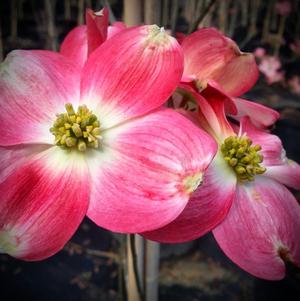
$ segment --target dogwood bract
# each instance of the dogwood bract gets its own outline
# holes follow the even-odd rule
[[[125,24],[121,22],[116,22],[112,25],[108,27],[108,13],[109,13],[107,8],[103,8],[103,9],[97,12],[92,11],[91,9],[87,9],[85,14],[86,20],[86,25],[80,25],[71,30],[67,35],[63,41],[61,46],[60,53],[72,59],[77,64],[82,67],[91,53],[102,44],[105,40],[110,38],[117,33],[126,28]]]
[[[240,98],[239,97],[250,89],[254,85],[258,78],[259,72],[253,54],[241,52],[236,43],[213,28],[204,28],[193,33],[184,38],[181,44],[184,56],[184,70],[181,84],[190,84],[200,94],[203,90],[207,94],[218,94],[222,93],[233,102],[236,106],[226,106],[226,113],[235,119],[239,120],[241,116],[249,116],[255,125],[264,128],[273,124],[280,117],[277,112],[257,103]]]
[[[172,93],[182,77],[183,59],[181,50],[176,41],[156,26],[143,26],[126,30],[106,41],[90,55],[83,69],[61,54],[47,51],[13,51],[0,66],[0,118],[3,128],[0,140],[1,150],[0,197],[0,250],[18,258],[33,260],[46,258],[61,249],[74,232],[85,215],[104,228],[121,232],[141,232],[155,229],[169,223],[180,214],[186,205],[190,195],[201,183],[203,173],[215,154],[216,144],[208,135],[179,114],[160,107]]]

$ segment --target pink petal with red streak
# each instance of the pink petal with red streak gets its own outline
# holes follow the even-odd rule
[[[68,102],[77,106],[79,97],[80,70],[68,59],[61,55],[50,51],[24,51],[20,50],[11,52],[0,66],[0,119],[2,124],[5,124],[5,131],[2,132],[0,139],[0,145],[9,145],[25,143],[53,143],[54,137],[49,130],[56,118],[56,113],[60,113],[65,111],[64,105]]]
[[[254,85],[258,79],[259,75],[258,67],[257,67],[254,55],[250,53],[240,53],[224,66],[221,70],[217,70],[212,74],[212,78],[219,83],[228,94],[232,96],[239,96],[250,90]]]
[[[6,173],[7,177],[0,183],[0,193],[1,197],[0,208],[1,213],[0,222],[0,249],[4,252],[21,259],[30,260],[40,260],[48,257],[62,249],[65,244],[74,233],[85,215],[88,206],[89,192],[89,179],[88,170],[83,157],[75,152],[69,153],[57,147],[52,147],[31,157],[16,168],[14,172]]]
[[[264,157],[263,161],[263,165],[267,166],[280,165],[282,164],[285,156],[285,152],[282,146],[281,140],[275,135],[273,135],[268,132],[258,128],[254,126],[251,122],[249,117],[242,117],[240,121],[240,125],[242,132],[246,134],[252,141],[254,145],[258,144],[262,147],[261,153]]]
[[[295,189],[300,189],[300,165],[296,162],[292,160],[286,158],[283,160],[283,164],[274,166],[268,166],[265,175],[283,184]]]
[[[209,100],[212,98],[215,98],[222,99],[224,103],[224,106],[226,113],[233,114],[237,114],[237,108],[233,99],[228,93],[226,93],[219,83],[213,80],[209,80],[207,83],[207,87],[203,90],[202,95]]]
[[[4,147],[0,147],[0,164],[1,168],[0,173],[0,184],[10,175],[17,169],[24,164],[32,159],[32,157],[41,152],[49,148],[49,145],[28,144],[26,145],[17,145]]]
[[[278,112],[263,105],[254,102],[239,98],[232,98],[237,108],[237,114],[232,114],[228,112],[234,118],[238,120],[240,120],[240,118],[244,116],[248,116],[251,120],[251,121],[256,127],[261,128],[266,128],[271,126],[279,119],[280,115]]]
[[[300,227],[300,209],[299,205],[293,196],[284,186],[264,177],[257,176],[254,182],[239,186],[236,195],[235,199],[226,219],[213,231],[214,236],[222,249],[229,258],[243,269],[257,277],[272,280],[277,280],[282,279],[285,275],[285,265],[283,259],[288,259],[298,266],[300,265],[300,243],[299,239]]]
[[[83,70],[81,100],[96,113],[100,120],[103,128],[108,128],[126,120],[142,115],[162,105],[172,93],[178,84],[182,74],[183,62],[182,53],[180,47],[174,38],[169,36],[156,26],[142,26],[124,30],[101,45],[89,58]]]
[[[192,195],[187,205],[179,216],[171,223],[159,229],[153,231],[142,233],[145,238],[165,243],[175,243],[189,241],[198,238],[211,230],[225,218],[233,200],[236,188],[236,177],[235,175],[221,156],[222,155],[217,155],[208,168],[204,175],[203,183],[199,187]]]
[[[237,45],[231,40],[213,28],[204,28],[206,29],[201,29],[187,36],[182,42],[185,64],[184,71],[184,75],[194,75],[201,81],[216,80],[230,96],[238,96],[246,92],[254,85],[257,80],[259,75],[254,56],[251,54],[240,52]]]
[[[179,87],[179,93],[182,88],[181,93],[187,93],[191,97],[198,103],[199,107],[199,122],[203,128],[216,138],[220,143],[227,137],[234,134],[234,132],[226,117],[225,113],[225,109],[226,103],[231,101],[227,96],[212,87],[208,86],[201,94],[198,93],[189,85],[181,83]]]
[[[103,150],[94,152],[94,157],[89,157],[88,161],[93,182],[93,188],[88,213],[88,217],[100,226],[113,231],[134,233],[146,231],[161,227],[175,219],[185,207],[189,198],[189,194],[185,189],[183,183],[186,177],[196,174],[202,174],[214,156],[216,149],[216,145],[210,137],[181,115],[171,110],[162,110],[131,121],[104,132],[103,139]]]
[[[109,13],[107,8],[103,8],[103,9],[97,12],[92,11],[91,9],[87,9],[86,12],[87,39],[88,49],[88,56],[98,47],[105,41],[107,37],[108,25],[108,15]]]

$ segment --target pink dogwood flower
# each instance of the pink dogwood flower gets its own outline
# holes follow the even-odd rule
[[[283,81],[284,79],[284,72],[280,70],[281,68],[281,63],[279,58],[278,57],[266,55],[262,58],[260,63],[259,64],[259,69],[263,74],[268,84],[270,85],[274,83]]]
[[[218,95],[207,94],[203,97],[188,87],[180,92],[187,97],[192,98],[199,104],[199,112],[182,112],[214,137],[219,146],[217,154],[205,174],[202,185],[193,194],[188,204],[178,218],[161,229],[143,233],[146,238],[162,242],[170,243],[187,241],[197,238],[211,230],[219,245],[228,257],[243,269],[255,276],[271,280],[275,280],[283,278],[285,274],[285,262],[289,261],[300,266],[300,207],[291,192],[286,189],[284,184],[300,190],[300,166],[287,158],[279,138],[254,126],[248,116],[241,117],[239,126],[231,125],[225,117],[225,107],[230,100]]]
[[[38,260],[48,257],[60,250],[73,234],[86,214],[98,225],[114,231],[135,233],[155,229],[169,223],[179,215],[186,205],[191,194],[201,182],[202,177],[216,150],[215,142],[191,122],[172,110],[161,107],[173,92],[181,79],[183,67],[183,57],[179,44],[156,26],[143,26],[126,30],[106,41],[90,55],[83,69],[71,60],[57,53],[46,51],[12,51],[0,66],[0,121],[4,126],[0,140],[1,163],[0,180],[0,251],[21,259]]]

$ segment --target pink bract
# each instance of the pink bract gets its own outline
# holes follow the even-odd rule
[[[142,26],[122,31],[105,42],[91,53],[83,69],[74,61],[60,54],[47,51],[12,51],[0,66],[0,121],[6,125],[0,140],[1,163],[0,180],[0,251],[25,260],[39,260],[50,256],[61,249],[76,230],[86,213],[97,224],[111,230],[130,233],[152,230],[170,223],[181,213],[216,151],[215,142],[202,130],[173,110],[161,109],[162,105],[173,92],[181,79],[183,67],[183,57],[179,44],[156,26]],[[99,148],[87,148],[85,152],[55,145],[53,136],[49,131],[57,117],[56,113],[64,113],[66,103],[73,105],[76,111],[79,105],[86,105],[100,121],[101,140]]]
[[[300,207],[293,195],[283,185],[287,185],[296,189],[300,189],[300,166],[286,158],[284,149],[279,138],[253,125],[249,117],[241,117],[239,126],[231,125],[225,117],[225,107],[228,100],[216,93],[208,93],[202,96],[190,88],[181,86],[178,92],[190,100],[192,99],[199,104],[199,112],[185,112],[184,116],[189,116],[190,120],[205,130],[214,137],[219,146],[218,152],[204,176],[203,185],[193,193],[187,206],[175,220],[166,226],[156,230],[143,233],[146,238],[167,243],[182,242],[194,239],[212,230],[219,245],[229,258],[246,271],[258,277],[277,281],[285,276],[285,262],[291,262],[296,265],[300,266],[300,240],[298,236],[300,232]],[[267,171],[261,175],[256,175],[253,182],[244,182],[239,179],[234,171],[225,160],[221,151],[221,146],[226,138],[237,135],[241,136],[246,135],[253,141],[253,145],[260,145],[263,158],[263,164]]]
[[[115,22],[112,26],[108,26],[108,13],[109,13],[107,8],[103,8],[101,11],[95,12],[90,9],[86,9],[86,25],[81,25],[76,27],[70,31],[63,41],[61,46],[60,53],[65,56],[70,58],[70,59],[81,67],[82,67],[91,53],[105,41],[126,28],[125,24],[121,22]]]
[[[208,81],[211,80],[216,81],[222,88],[225,92],[232,96],[239,96],[249,90],[255,83],[258,77],[258,70],[256,65],[254,56],[249,53],[245,53],[241,52],[235,42],[225,36],[213,28],[203,28],[187,36],[182,42],[182,46],[184,55],[184,77],[192,76],[200,82],[201,86],[205,86]]]
[[[184,38],[182,45],[184,56],[184,74],[180,84],[183,86],[189,85],[197,93],[199,92],[204,97],[210,93],[215,94],[225,94],[221,97],[227,98],[226,110],[226,114],[237,120],[244,116],[249,116],[254,124],[262,128],[272,125],[279,117],[277,112],[250,101],[245,100],[237,97],[248,91],[254,85],[258,78],[259,74],[254,55],[241,52],[235,42],[225,36],[213,28],[204,28],[195,32]],[[265,58],[264,53],[260,53],[265,49],[260,49],[259,55]],[[257,111],[259,114],[252,114]]]

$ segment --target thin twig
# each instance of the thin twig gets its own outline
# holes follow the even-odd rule
[[[119,249],[119,256],[120,260],[118,266],[118,295],[117,299],[118,301],[122,301],[127,300],[126,281],[125,277],[126,261],[126,235],[122,235],[121,237]]]
[[[130,247],[133,260],[133,266],[135,279],[139,295],[141,301],[144,301],[144,292],[143,292],[138,271],[138,266],[137,261],[138,261],[135,244],[135,236],[134,234],[130,234]]]
[[[84,24],[84,0],[78,0],[77,5],[78,9],[77,22],[78,25]]]
[[[52,50],[57,51],[58,47],[57,34],[56,35],[55,22],[54,12],[55,8],[55,2],[57,1],[44,0],[45,9],[47,18],[47,24],[48,40],[48,44]]]
[[[145,254],[146,252],[145,259],[146,264],[145,273],[145,301],[158,301],[158,290],[159,284],[158,280],[159,278],[160,248],[160,244],[156,242],[148,240],[146,240],[145,246]]]
[[[169,22],[169,1],[167,0],[163,0],[162,16],[162,20],[161,22],[162,26],[167,27]]]
[[[161,23],[161,5],[160,0],[148,0],[144,2],[144,23],[147,24],[155,24],[160,25]]]
[[[73,242],[69,242],[66,246],[65,249],[67,250],[71,248],[72,250],[72,247],[81,251],[82,252],[86,253],[88,255],[100,257],[108,258],[113,260],[118,263],[120,262],[120,256],[112,252],[97,250],[84,247],[79,244]]]
[[[262,42],[266,42],[269,36],[270,19],[271,17],[272,11],[275,1],[273,0],[269,0],[268,4],[267,5],[267,11],[265,16],[264,19],[262,33]]]
[[[71,18],[71,1],[69,0],[64,0],[64,16],[65,20],[70,20]]]
[[[227,14],[228,9],[228,5],[227,1],[220,1],[219,4],[218,10],[219,28],[224,34],[226,34],[227,26],[228,12]]]
[[[11,2],[10,9],[11,27],[11,31],[10,36],[11,40],[15,43],[18,35],[18,11],[17,2],[16,0],[12,0]]]
[[[174,33],[176,29],[176,23],[178,12],[178,0],[174,0],[172,3],[171,12],[171,21],[170,28],[171,26],[171,31],[174,35]]]
[[[102,0],[102,5],[103,7],[107,7],[109,12],[109,20],[110,24],[112,24],[116,22],[117,20],[113,12],[110,4],[108,0]]]
[[[94,256],[104,257],[112,259],[116,262],[120,262],[118,261],[120,260],[118,255],[111,252],[96,250],[90,249],[86,249],[86,254]]]
[[[194,23],[192,27],[191,25],[191,28],[188,33],[190,33],[196,30],[197,30],[198,26],[198,24],[202,21],[213,6],[217,1],[218,0],[211,0],[210,2],[197,19]]]
[[[129,26],[133,26],[140,25],[142,22],[142,4],[141,0],[123,0],[124,12],[124,22]]]
[[[233,1],[232,2],[232,8],[231,6],[232,12],[229,24],[228,33],[227,33],[229,37],[233,37],[236,27],[237,18],[239,11],[239,2]]]

